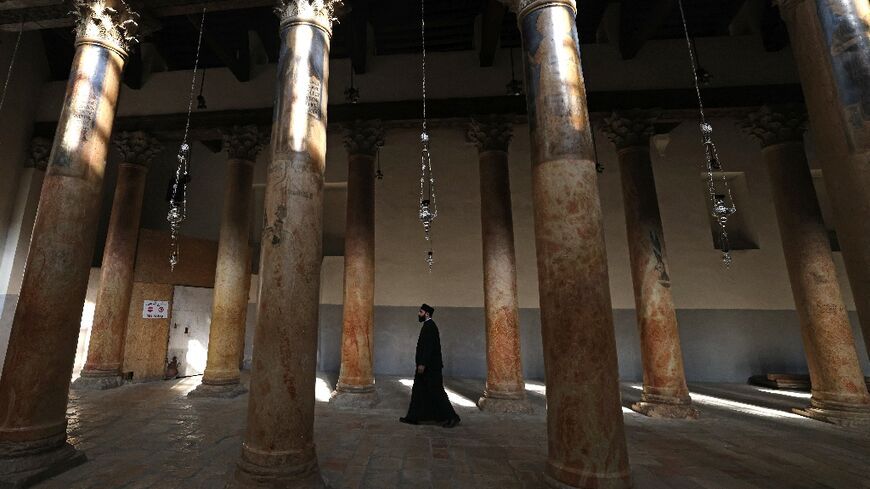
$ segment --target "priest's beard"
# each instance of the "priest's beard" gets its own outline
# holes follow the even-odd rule
[[[426,317],[424,316],[418,316],[418,322],[422,322],[421,323],[425,321],[426,319]]]

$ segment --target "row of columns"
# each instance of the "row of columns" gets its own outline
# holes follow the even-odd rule
[[[630,477],[620,405],[614,332],[594,155],[579,53],[573,0],[506,0],[516,13],[523,41],[531,147],[535,230],[548,401],[548,455],[546,479],[554,487],[630,487]],[[261,282],[246,434],[232,486],[323,487],[313,443],[314,391],[325,153],[329,41],[337,0],[281,0],[281,41],[277,94],[267,184],[260,278]],[[0,480],[17,482],[81,461],[84,457],[66,442],[65,410],[80,313],[95,239],[100,191],[121,73],[138,18],[124,0],[79,2],[80,20],[70,81],[46,175],[0,389]],[[620,150],[632,263],[645,365],[663,365],[644,377],[644,395],[636,410],[691,416],[669,293],[660,221],[653,191],[647,143],[646,153],[629,144]],[[826,173],[833,188],[857,190],[834,202],[835,217],[856,298],[868,283],[867,220],[853,217],[869,214],[864,145],[854,121],[837,112],[847,104],[820,103],[813,90],[843,96],[843,81],[830,74],[808,74],[809,53],[823,53],[835,67],[842,52],[826,50],[839,19],[827,15],[827,2],[783,1],[813,121],[839,121],[818,130],[849,164]],[[485,267],[485,287],[487,309],[500,307],[501,314],[488,315],[488,380],[482,406],[516,400],[522,381],[516,336],[516,299],[509,194],[482,191]],[[825,323],[832,334],[812,334],[814,309],[799,309],[813,377],[815,413],[850,410],[863,412],[867,394],[841,387],[857,380],[850,366],[858,359],[845,345],[833,287],[810,283],[794,295],[829,296],[829,306],[817,308],[838,320]],[[237,319],[242,278],[244,219],[225,207],[220,253],[235,259],[220,262],[215,288],[233,292],[215,303],[214,315]],[[345,315],[343,351],[369,352],[369,365],[343,366],[340,390],[371,385],[371,327],[366,294]],[[207,369],[208,384],[225,392],[235,390],[241,336],[236,328],[218,326],[212,333],[224,332]],[[482,185],[508,189],[505,152],[479,136]],[[102,385],[113,383],[118,347],[98,338],[86,375]],[[360,227],[360,248],[344,273],[368,287],[373,275],[368,264],[373,239]],[[231,158],[230,171],[239,187],[228,186],[226,201],[250,196],[249,157]],[[107,265],[130,263],[130,228],[113,223],[118,237]],[[363,206],[371,200],[368,159],[351,156],[351,168],[360,168],[355,202]],[[847,0],[836,0],[838,15],[864,8]],[[794,288],[808,268],[790,264]],[[117,203],[119,216],[139,213],[135,205]],[[136,177],[131,176],[126,195],[136,196]],[[620,139],[613,120],[608,130],[619,147]],[[853,70],[848,72],[866,83],[866,73]],[[115,283],[111,300],[125,292]],[[365,225],[362,216],[349,217],[349,222]],[[112,320],[106,319],[102,330],[113,331]],[[803,39],[794,30],[816,33]]]

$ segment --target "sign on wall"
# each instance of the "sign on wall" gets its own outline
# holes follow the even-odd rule
[[[147,319],[160,318],[169,318],[169,302],[165,301],[143,300],[143,306],[142,317]]]

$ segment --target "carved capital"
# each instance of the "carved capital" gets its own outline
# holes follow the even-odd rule
[[[131,48],[137,41],[139,14],[133,10],[126,0],[73,0],[73,14],[76,18],[76,44],[87,41],[96,41],[116,50],[125,58]]]
[[[631,147],[649,147],[649,139],[655,132],[655,124],[661,112],[657,110],[649,110],[634,109],[628,110],[615,111],[603,120],[602,130],[611,142],[620,150]]]
[[[576,4],[576,0],[498,0],[510,10],[516,14],[519,22],[529,13],[537,9],[549,6],[562,5],[571,9],[576,15],[577,9]]]
[[[337,16],[343,6],[343,0],[279,0],[275,10],[280,19],[281,26],[282,25],[298,21],[309,22],[313,22],[331,31],[333,22],[337,20]]]
[[[466,139],[477,147],[480,152],[489,151],[502,151],[507,152],[512,137],[513,125],[509,118],[498,116],[473,118],[466,134]]]
[[[45,171],[47,167],[52,145],[52,141],[43,137],[34,137],[31,142],[27,165],[26,166],[35,168],[41,171]]]
[[[344,125],[344,144],[349,155],[366,155],[373,156],[377,153],[377,149],[385,143],[385,131],[382,122],[378,120],[364,121],[358,120]]]
[[[227,151],[229,159],[237,159],[251,162],[255,162],[259,153],[267,143],[267,139],[263,132],[255,125],[237,126],[221,131],[223,139],[223,148]]]
[[[142,131],[134,131],[130,132],[122,132],[116,135],[113,139],[113,143],[120,154],[122,159],[122,163],[135,164],[147,167],[151,162],[155,156],[159,155],[163,150],[163,145],[154,137],[149,134]]]
[[[738,122],[738,126],[748,135],[760,142],[762,147],[791,142],[801,142],[807,126],[807,115],[805,107],[799,103],[775,106],[762,106],[758,111],[751,113],[743,120]]]

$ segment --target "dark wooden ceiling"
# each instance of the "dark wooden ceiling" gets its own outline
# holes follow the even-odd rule
[[[355,71],[362,74],[366,69],[369,44],[373,45],[375,56],[420,52],[420,3],[412,0],[349,0],[350,10],[335,27],[331,50],[331,58],[352,58]],[[427,48],[432,51],[479,51],[482,66],[491,65],[496,47],[517,47],[521,44],[515,16],[494,0],[426,0]],[[206,17],[203,48],[200,63],[203,67],[229,67],[240,81],[245,81],[250,74],[251,39],[256,36],[270,62],[277,61],[279,39],[277,18],[271,6],[263,6],[264,2],[251,2],[260,6],[244,8],[247,4],[241,0],[237,9],[209,12]],[[675,39],[684,37],[676,0],[579,0],[578,31],[582,43],[596,43],[604,14],[610,3],[619,3],[619,48],[624,59],[634,58],[648,39]],[[144,37],[143,42],[154,46],[164,61],[168,70],[188,70],[193,67],[199,20],[199,14],[188,13],[181,15],[158,16],[159,29]],[[730,24],[745,0],[684,0],[692,37],[728,35]],[[73,55],[73,35],[70,26],[41,29],[53,80],[67,79]],[[781,49],[786,43],[785,31],[775,14],[765,16],[765,46],[769,49]],[[127,84],[137,89],[137,60],[141,66],[140,53],[134,52],[128,67]],[[14,19],[14,10],[5,10],[0,13],[0,27],[5,16]],[[159,7],[163,13],[174,13],[169,7]],[[7,30],[12,23],[6,19]]]

